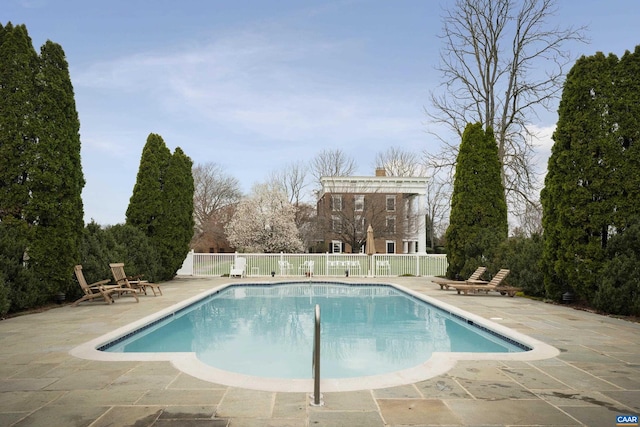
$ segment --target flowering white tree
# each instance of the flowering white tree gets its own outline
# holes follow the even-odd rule
[[[290,253],[303,251],[303,246],[295,222],[295,208],[288,200],[286,194],[277,187],[264,184],[255,185],[250,196],[240,202],[233,217],[225,228],[229,242],[237,248],[246,251],[272,253],[285,252]]]

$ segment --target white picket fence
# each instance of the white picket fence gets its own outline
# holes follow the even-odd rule
[[[341,276],[370,277],[387,277],[407,275],[412,276],[437,276],[446,274],[447,264],[446,255],[438,254],[378,254],[370,256],[362,254],[313,254],[209,253],[196,253],[192,251],[188,255],[177,275],[208,277],[217,277],[229,274],[232,266],[238,257],[246,258],[245,276],[250,277],[267,277],[271,276],[288,277],[294,276],[305,277],[336,277]]]

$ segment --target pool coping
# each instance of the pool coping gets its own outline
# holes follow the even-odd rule
[[[417,292],[395,283],[375,283],[375,284],[391,286],[411,296],[497,333],[532,348],[528,351],[505,353],[445,352],[434,352],[428,360],[421,364],[411,368],[380,375],[338,379],[321,379],[321,391],[326,392],[339,392],[386,388],[420,382],[445,373],[454,367],[459,360],[481,360],[524,361],[541,360],[555,357],[561,352],[552,346],[502,325],[439,300]],[[194,353],[177,352],[157,353],[114,353],[97,350],[102,346],[149,324],[178,312],[182,309],[228,287],[238,285],[230,282],[200,293],[150,315],[144,317],[71,349],[68,354],[83,359],[102,361],[169,361],[177,369],[196,378],[209,382],[229,386],[256,390],[278,392],[309,392],[313,390],[313,379],[286,379],[258,377],[226,371],[210,366],[200,361]],[[309,283],[330,283],[353,286],[352,282],[310,280]],[[274,285],[274,282],[257,282],[243,284]]]

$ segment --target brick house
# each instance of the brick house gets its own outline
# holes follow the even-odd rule
[[[376,253],[426,253],[425,201],[427,178],[421,177],[396,177],[386,176],[384,169],[376,169],[376,176],[366,176],[321,177],[322,186],[317,203],[317,214],[319,229],[319,239],[329,253],[350,253],[365,252],[366,231],[369,225],[373,227],[375,239]]]

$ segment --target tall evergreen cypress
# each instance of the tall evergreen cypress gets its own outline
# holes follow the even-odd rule
[[[30,160],[29,150],[35,139],[35,108],[36,90],[35,79],[38,59],[25,25],[14,26],[9,22],[2,30],[0,42],[0,205],[0,222],[11,217],[23,221],[23,210],[29,201],[29,189],[27,185],[28,167]]]
[[[609,230],[612,195],[613,187],[607,184],[610,168],[604,161],[611,158],[609,151],[612,146],[609,119],[604,116],[610,111],[613,89],[612,71],[618,59],[614,56],[605,57],[601,52],[593,57],[581,57],[568,74],[559,108],[559,118],[553,138],[555,142],[548,163],[548,172],[541,198],[544,211],[545,249],[543,255],[545,274],[545,285],[548,296],[557,299],[563,292],[572,288],[581,296],[588,297],[595,289],[594,269],[602,262]]]
[[[640,160],[640,45],[638,45],[633,52],[626,52],[620,60],[615,73],[615,88],[617,93],[613,101],[613,111],[617,120],[615,128],[615,138],[617,145],[616,153],[619,155],[618,166],[612,173],[612,178],[619,187],[619,195],[614,214],[616,226],[621,230],[629,225],[630,218],[640,217]]]
[[[152,239],[157,232],[158,220],[162,216],[164,207],[163,196],[164,176],[171,157],[171,153],[161,136],[151,133],[148,137],[142,152],[136,183],[126,213],[126,223],[136,226]]]
[[[165,184],[163,189],[164,215],[160,218],[156,238],[156,246],[160,252],[162,273],[162,279],[167,280],[173,278],[176,272],[181,266],[189,250],[189,244],[194,234],[193,205],[194,182],[193,180],[191,159],[178,147],[173,153],[165,175]]]
[[[0,221],[2,232],[12,236],[11,254],[0,254],[6,261],[15,263],[16,268],[7,270],[16,271],[8,279],[13,308],[27,308],[46,301],[52,293],[70,289],[73,264],[79,262],[81,233],[83,228],[83,211],[81,193],[84,182],[80,160],[79,124],[68,67],[63,50],[59,45],[49,42],[42,46],[40,57],[35,53],[25,25],[14,26],[9,22],[0,32],[0,152]]]
[[[467,125],[463,134],[457,159],[451,206],[450,223],[446,233],[448,267],[447,276],[451,278],[458,276],[467,277],[477,266],[488,264],[498,246],[508,235],[507,210],[501,178],[501,168],[494,136],[491,129],[485,131],[480,123]]]
[[[598,286],[598,272],[606,258],[606,249],[610,236],[623,230],[640,210],[638,167],[639,108],[637,101],[640,92],[637,78],[639,50],[634,54],[625,54],[625,61],[619,61],[615,55],[606,56],[601,53],[579,59],[567,76],[559,108],[559,120],[553,137],[554,141],[544,188],[541,194],[543,209],[544,242],[543,265],[547,296],[558,299],[565,290],[574,290],[580,298],[592,301]]]
[[[135,226],[140,229],[150,238],[152,245],[156,248],[161,260],[160,280],[168,280],[172,278],[184,260],[188,251],[188,245],[193,235],[193,197],[194,187],[191,169],[192,162],[179,147],[172,156],[161,136],[151,133],[143,150],[137,179],[127,212],[127,223]]]
[[[85,183],[82,170],[80,154],[81,146],[79,130],[80,126],[74,98],[74,93],[63,48],[58,44],[48,41],[41,47],[40,64],[36,82],[38,91],[36,115],[38,125],[37,138],[31,147],[31,165],[29,169],[29,186],[31,197],[25,212],[30,222],[36,225],[32,242],[29,248],[30,263],[43,288],[48,288],[51,292],[68,291],[73,284],[70,273],[74,265],[80,262],[80,249],[84,225],[81,193]]]
[[[33,228],[27,223],[23,211],[29,201],[28,176],[29,154],[28,150],[34,140],[35,116],[33,101],[36,97],[35,78],[37,63],[37,54],[33,48],[25,26],[14,26],[9,22],[0,32],[0,271],[3,281],[3,311],[23,309],[36,305],[39,297],[36,284],[30,271],[23,266],[28,258],[26,254]]]

